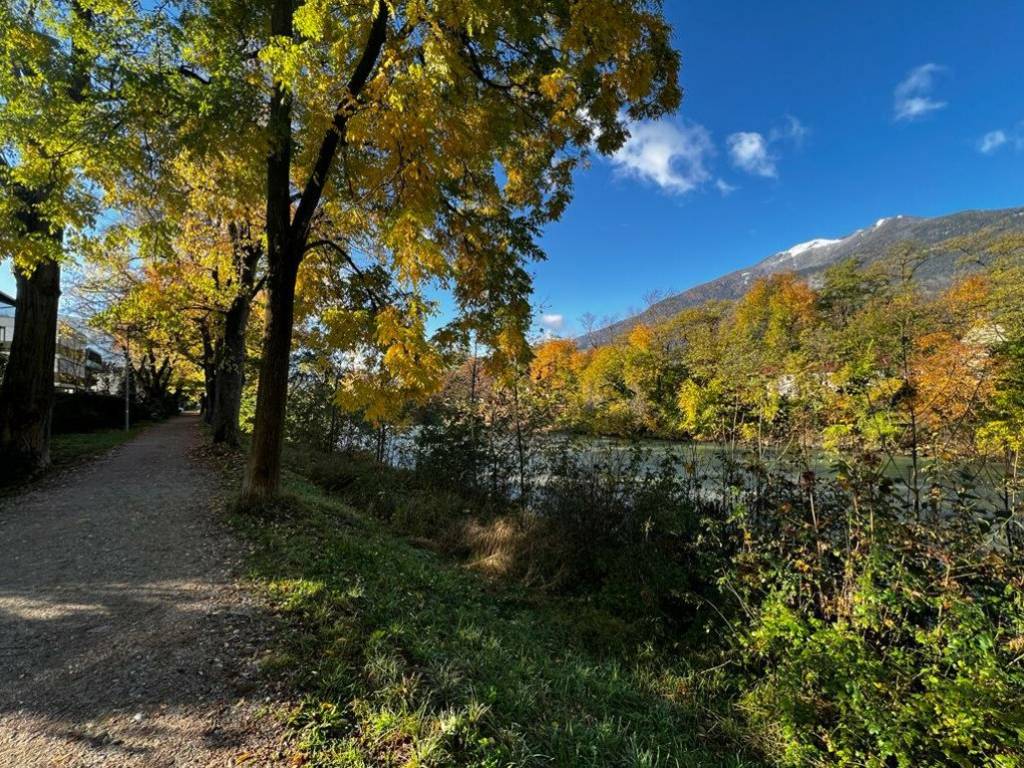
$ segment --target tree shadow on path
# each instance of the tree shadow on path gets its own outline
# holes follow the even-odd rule
[[[189,459],[188,452],[200,441],[197,418],[181,417],[155,427],[98,460],[60,476],[0,506],[0,766],[71,765],[222,765],[242,754],[262,765],[274,764],[281,736],[276,724],[258,716],[256,700],[263,698],[256,662],[269,632],[269,617],[232,578],[242,552],[217,522],[219,477]]]

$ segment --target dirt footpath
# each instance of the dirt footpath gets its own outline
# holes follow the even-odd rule
[[[0,504],[0,767],[13,768],[44,766],[262,766],[283,764],[280,726],[259,712],[269,704],[256,676],[256,664],[270,625],[257,603],[235,581],[242,549],[216,521],[218,477],[187,454],[200,440],[197,417],[184,416],[153,427],[107,455]]]

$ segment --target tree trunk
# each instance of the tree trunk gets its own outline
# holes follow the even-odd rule
[[[269,275],[267,283],[267,297],[255,419],[246,481],[243,490],[244,495],[255,500],[271,498],[278,492],[290,358],[296,276],[298,267],[298,259],[283,259]]]
[[[213,410],[213,442],[226,444],[234,447],[238,445],[240,436],[239,421],[241,399],[244,386],[246,347],[245,339],[251,304],[251,299],[247,291],[235,296],[225,318],[220,364],[215,377],[215,400]]]
[[[216,381],[216,353],[208,325],[205,321],[199,324],[203,344],[202,367],[204,377],[204,396],[201,411],[204,422],[209,425],[213,425],[215,405]]]
[[[266,223],[268,276],[266,315],[253,437],[243,494],[256,502],[273,497],[278,492],[294,311],[295,283],[313,222],[339,146],[343,142],[351,109],[374,69],[386,39],[389,11],[387,2],[377,2],[369,37],[348,84],[346,98],[336,108],[330,129],[325,133],[310,174],[292,214],[291,164],[292,154],[292,93],[285,84],[275,81],[268,109],[267,134],[269,151],[267,155]],[[293,0],[273,0],[270,9],[270,31],[274,36],[293,37]]]
[[[38,265],[30,275],[16,269],[17,295],[14,330],[0,398],[0,446],[7,467],[29,472],[44,468],[50,463],[49,449],[54,388],[54,376],[58,307],[60,292],[60,266],[56,261],[48,260]]]
[[[169,357],[165,356],[159,362],[155,352],[152,348],[147,352],[142,354],[134,376],[136,387],[136,396],[139,397],[151,416],[155,418],[163,418],[174,413],[178,405],[177,401],[171,397],[170,384],[174,371]]]

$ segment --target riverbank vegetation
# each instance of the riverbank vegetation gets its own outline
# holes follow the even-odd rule
[[[289,429],[296,444],[334,448],[294,455],[291,464],[331,499],[383,523],[385,531],[467,569],[495,589],[520,588],[540,602],[554,601],[625,660],[648,648],[663,671],[686,668],[701,692],[695,705],[720,724],[700,748],[780,765],[1019,765],[1024,741],[1024,608],[1017,476],[1020,306],[1007,287],[1021,251],[1018,239],[997,239],[970,245],[994,258],[943,293],[928,293],[902,276],[923,255],[904,247],[884,267],[897,275],[840,264],[815,288],[788,274],[758,282],[740,301],[691,309],[655,328],[638,327],[611,346],[582,350],[566,340],[541,341],[529,367],[494,369],[472,354],[454,362],[436,395],[367,417],[344,392],[349,376],[312,357],[299,366]],[[675,437],[676,443],[637,440],[646,436]]]
[[[289,498],[272,508],[242,507],[238,525],[258,544],[254,571],[289,622],[285,645],[271,666],[292,676],[305,698],[291,719],[312,764],[477,765],[949,765],[1016,766],[1020,757],[1024,610],[1020,557],[993,548],[983,528],[965,511],[922,524],[910,516],[904,499],[873,474],[850,471],[814,484],[735,465],[710,476],[679,473],[674,463],[657,464],[641,452],[596,454],[550,466],[547,483],[530,504],[493,495],[494,479],[457,486],[432,471],[433,439],[415,448],[419,469],[391,469],[365,453],[290,455]],[[728,497],[709,498],[701,489],[727,481]]]
[[[712,663],[681,657],[649,643],[644,629],[589,601],[524,588],[515,581],[483,579],[436,552],[437,540],[404,534],[396,519],[366,514],[350,495],[329,493],[295,473],[285,473],[287,496],[266,520],[245,507],[235,522],[256,545],[252,572],[286,621],[281,643],[266,663],[269,672],[286,675],[302,694],[301,704],[289,714],[303,765],[473,766],[538,765],[585,766],[759,766],[738,741],[729,712],[716,699],[716,674]],[[396,490],[392,498],[418,505],[427,495]],[[380,470],[367,464],[363,483]]]
[[[934,293],[914,277],[931,256],[912,244],[900,245],[888,259],[862,268],[854,260],[836,265],[814,287],[790,273],[759,280],[736,303],[713,303],[687,310],[654,326],[638,325],[614,344],[581,350],[571,340],[553,340],[541,345],[530,369],[531,379],[541,385],[553,418],[562,429],[598,435],[645,436],[713,442],[729,450],[746,449],[761,457],[782,456],[810,471],[830,456],[852,458],[860,464],[900,468],[916,515],[951,494],[987,485],[1003,497],[1004,515],[1018,502],[1021,437],[1024,432],[1022,347],[1024,316],[1015,286],[1020,284],[1024,241],[1017,234],[952,242],[943,247],[961,249],[973,268],[947,288]]]

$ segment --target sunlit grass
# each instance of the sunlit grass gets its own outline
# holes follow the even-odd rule
[[[500,586],[434,554],[414,546],[328,496],[302,478],[292,475],[285,480],[289,498],[268,516],[236,514],[237,525],[257,546],[252,562],[254,576],[286,620],[287,630],[267,666],[291,677],[304,698],[291,719],[309,764],[320,766],[739,766],[752,764],[731,754],[736,734],[716,703],[713,681],[678,658],[669,659],[627,632],[604,632],[604,626],[616,626],[616,618],[584,604],[565,602]]]

